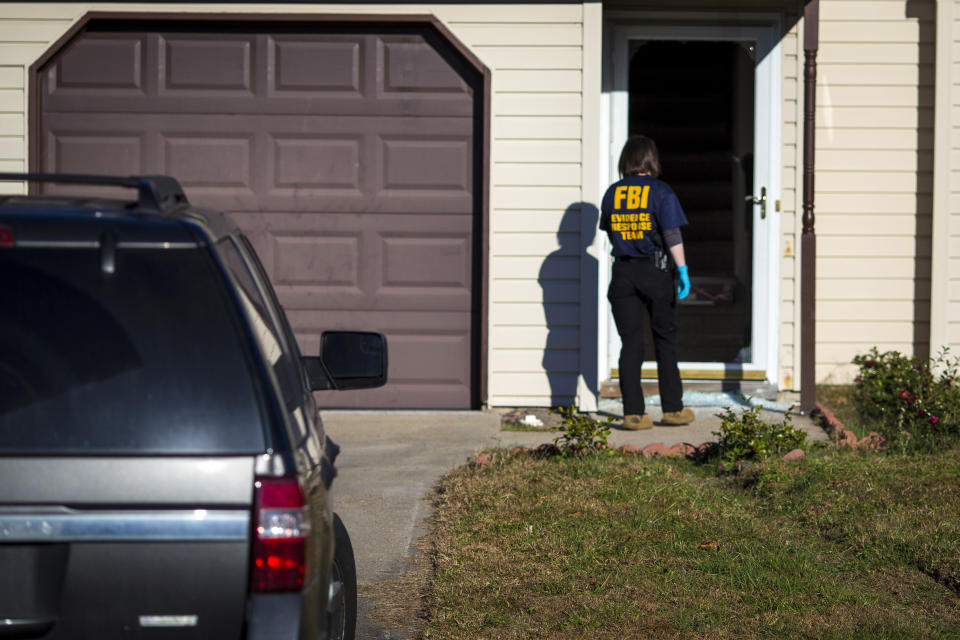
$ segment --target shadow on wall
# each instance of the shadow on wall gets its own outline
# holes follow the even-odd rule
[[[598,209],[590,203],[576,202],[567,207],[557,231],[558,248],[545,257],[538,276],[548,332],[542,360],[543,369],[546,373],[550,388],[550,405],[555,407],[576,404],[578,393],[578,378],[582,373],[588,393],[597,393],[597,259],[587,252],[595,237],[598,219]]]

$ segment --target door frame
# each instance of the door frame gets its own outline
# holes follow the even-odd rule
[[[754,186],[767,186],[767,217],[761,220],[759,204],[753,207],[753,297],[751,327],[751,361],[739,363],[680,362],[680,369],[705,372],[709,377],[763,379],[771,383],[777,383],[780,309],[780,226],[782,131],[782,74],[781,27],[779,14],[754,13],[611,12],[605,16],[602,109],[599,183],[605,187],[619,178],[616,174],[617,161],[628,131],[629,75],[629,53],[631,40],[685,40],[755,42],[758,63],[755,70],[754,141]],[[612,265],[608,259],[600,261],[598,280],[598,380],[607,379],[616,363],[620,344],[606,295]],[[610,256],[609,240],[604,234],[599,234],[599,255]]]

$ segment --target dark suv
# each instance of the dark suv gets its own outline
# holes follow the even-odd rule
[[[382,334],[331,331],[322,335],[320,357],[301,356],[287,320],[248,240],[222,213],[192,209],[177,182],[170,178],[1,174],[0,180],[69,183],[75,195],[0,196],[0,636],[18,638],[353,638],[356,621],[356,575],[349,537],[327,498],[338,448],[324,434],[311,390],[377,387],[386,380],[386,345]]]

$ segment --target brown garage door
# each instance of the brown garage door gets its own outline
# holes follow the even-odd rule
[[[47,172],[162,173],[178,177],[192,203],[229,211],[250,236],[267,269],[305,353],[317,353],[320,331],[336,328],[375,330],[387,334],[390,348],[389,385],[379,391],[338,393],[321,398],[327,406],[459,408],[478,407],[480,367],[480,201],[482,77],[429,23],[403,25],[284,22],[122,22],[91,21],[37,69],[39,168]]]

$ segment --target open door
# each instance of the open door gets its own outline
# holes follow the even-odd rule
[[[680,303],[678,347],[681,373],[685,379],[710,379],[776,381],[779,292],[779,173],[780,167],[779,54],[776,24],[766,27],[729,25],[635,24],[615,26],[612,76],[610,148],[607,183],[617,180],[616,167],[620,150],[628,135],[646,134],[658,142],[664,179],[675,190],[691,224],[682,230],[692,283],[692,294]],[[607,307],[607,370],[615,379],[620,342]],[[648,336],[649,363],[644,367],[645,377],[657,377],[652,345]]]

